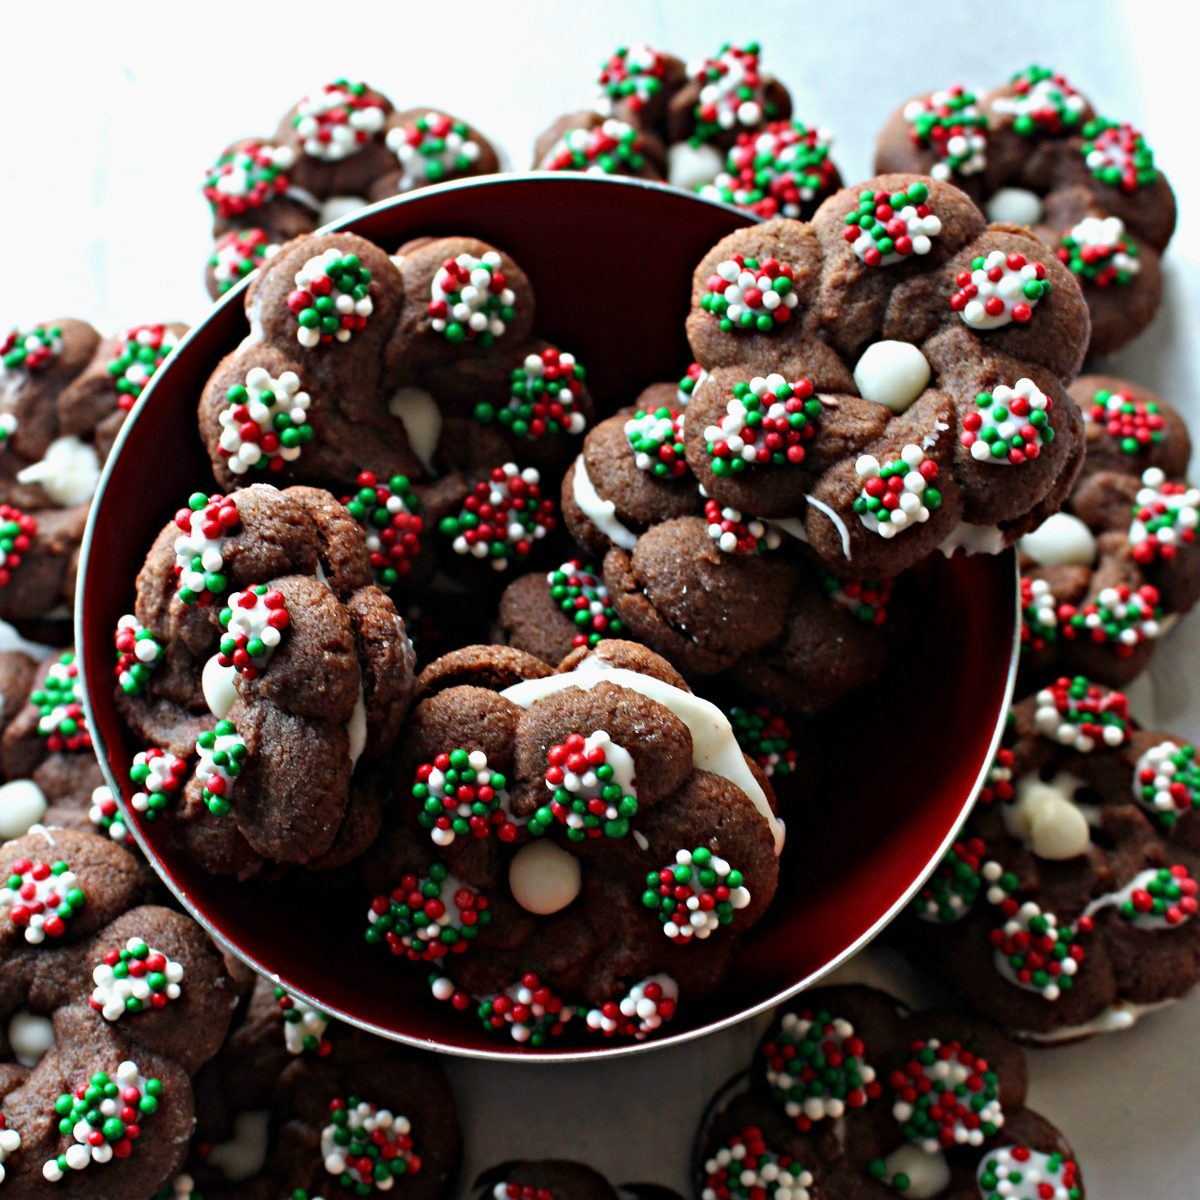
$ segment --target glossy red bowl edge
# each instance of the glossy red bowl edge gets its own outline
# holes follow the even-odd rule
[[[148,433],[147,413],[163,396],[161,427],[186,435],[171,463],[179,477],[208,469],[188,403],[167,409],[173,389],[196,399],[215,362],[235,344],[223,331],[243,324],[242,283],[232,290],[188,333],[133,407],[105,464],[81,547],[75,617],[85,708],[102,771],[142,852],[182,905],[218,944],[257,971],[344,1023],[412,1046],[487,1060],[577,1061],[614,1058],[689,1041],[750,1019],[810,986],[866,945],[905,907],[944,855],[976,800],[1001,737],[1017,671],[1020,622],[1015,554],[935,562],[930,569],[933,615],[922,637],[910,638],[908,669],[927,667],[948,628],[960,631],[961,670],[952,679],[963,693],[979,702],[975,727],[945,731],[955,750],[949,763],[934,767],[949,776],[937,805],[887,839],[886,857],[849,866],[819,883],[822,893],[784,915],[774,905],[766,920],[773,937],[816,936],[820,962],[773,991],[700,1024],[642,1042],[530,1050],[488,1039],[466,1014],[456,1014],[451,1036],[425,1035],[355,1013],[269,966],[206,913],[204,903],[164,860],[155,836],[129,806],[121,780],[128,778],[128,740],[113,705],[113,627],[132,600],[132,580],[150,542],[172,512],[156,510],[143,518],[147,531],[125,538],[120,514],[106,511],[109,487],[129,489],[134,453],[162,455]],[[592,238],[616,234],[634,259],[653,258],[659,225],[631,219],[630,203],[678,215],[682,223],[701,226],[690,262],[695,262],[719,236],[751,222],[744,213],[661,184],[610,177],[532,174],[496,176],[440,185],[371,206],[326,227],[325,232],[346,228],[385,245],[422,233],[471,233],[511,251],[536,283],[539,335],[565,342],[589,368],[589,381],[598,393],[632,396],[648,378],[668,378],[687,360],[682,318],[688,305],[685,288],[663,341],[658,372],[648,374],[638,355],[589,358],[575,327],[563,338],[560,325],[580,322],[580,309],[609,336],[613,316],[601,298],[568,286],[572,255],[559,250],[548,264],[536,245],[517,245],[510,227],[512,203],[542,208],[544,220],[563,222],[573,189],[586,188],[587,204],[579,207],[578,231]],[[748,940],[725,993],[773,966],[780,949],[756,930]],[[792,818],[792,837],[844,836],[846,824],[827,806]],[[855,907],[859,886],[887,891],[891,901],[849,929],[842,906]],[[409,1014],[414,1027],[445,1024],[429,1018],[427,997]],[[237,883],[205,877],[207,888],[241,888]],[[973,690],[965,678],[974,671],[986,676],[985,685]],[[873,687],[859,698],[865,703],[879,695]],[[952,703],[948,717],[956,722],[961,706]],[[869,840],[869,830],[856,826],[855,835]],[[823,788],[843,782],[836,774]]]

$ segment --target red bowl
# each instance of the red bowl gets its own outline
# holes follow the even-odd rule
[[[398,1041],[476,1057],[592,1058],[632,1053],[689,1039],[747,1018],[811,984],[871,939],[904,906],[944,853],[979,789],[999,739],[1015,673],[1017,644],[1015,555],[932,561],[917,574],[919,616],[882,679],[843,710],[846,717],[821,738],[822,756],[804,798],[787,813],[790,830],[778,895],[766,919],[749,936],[733,977],[715,998],[680,1010],[667,1035],[641,1044],[525,1049],[489,1038],[472,1018],[431,1000],[421,972],[364,945],[366,896],[349,887],[324,894],[305,875],[279,884],[240,883],[207,875],[172,847],[162,825],[145,824],[127,804],[133,744],[115,709],[113,631],[120,616],[132,607],[133,580],[152,539],[190,492],[214,487],[196,428],[196,403],[208,374],[247,332],[239,286],[186,337],[143,395],[126,422],[101,480],[82,549],[76,618],[90,724],[102,767],[143,852],[182,904],[223,946],[318,1007],[345,1021]],[[610,411],[653,380],[678,377],[689,357],[683,333],[692,267],[715,241],[750,221],[745,214],[668,187],[620,179],[538,175],[506,176],[439,186],[372,207],[338,225],[391,248],[414,236],[470,233],[505,248],[522,264],[537,291],[539,334],[569,347],[585,363],[599,408]]]

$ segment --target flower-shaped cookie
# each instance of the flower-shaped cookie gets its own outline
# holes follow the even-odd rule
[[[492,145],[470,124],[439,110],[421,106],[397,113],[388,99],[361,81],[338,79],[308,94],[289,110],[273,138],[243,137],[224,149],[206,173],[201,190],[211,209],[215,244],[206,272],[207,287],[214,298],[225,293],[274,254],[280,244],[365,204],[439,182],[498,171],[498,159]]]
[[[981,1013],[1003,1023],[1021,1039],[1039,1043],[1063,1042],[1130,1026],[1142,1013],[1185,995],[1200,977],[1200,922],[1196,921],[1200,837],[1193,809],[1200,805],[1200,779],[1194,746],[1170,735],[1138,728],[1122,695],[1077,676],[1053,681],[1015,706],[1014,740],[994,766],[991,801],[977,809],[950,854],[914,903],[900,936]]]
[[[1109,376],[1083,376],[1070,389],[1083,415],[1087,450],[1081,476],[1063,510],[1021,540],[1022,578],[1022,665],[1030,682],[1053,673],[1082,673],[1106,683],[1122,685],[1141,672],[1176,615],[1187,612],[1200,596],[1200,549],[1195,545],[1200,514],[1200,492],[1185,481],[1192,443],[1181,416],[1166,401],[1134,383]]]
[[[890,996],[866,987],[844,986],[808,991],[779,1013],[760,1044],[752,1067],[714,1097],[696,1140],[694,1194],[704,1200],[782,1195],[799,1200],[829,1196],[882,1200],[898,1195],[936,1200],[981,1197],[985,1200],[1083,1200],[1082,1176],[1064,1137],[1052,1124],[1026,1106],[1026,1067],[1021,1049],[990,1024],[957,1013],[907,1012]]]
[[[1175,228],[1176,210],[1174,195],[1142,133],[1129,124],[1098,116],[1087,99],[1061,75],[1036,64],[1014,75],[1009,82],[980,97],[960,84],[918,96],[897,108],[880,134],[876,150],[876,170],[892,172],[918,171],[958,185],[982,206],[991,220],[1032,228],[1079,281],[1091,313],[1090,353],[1104,356],[1138,335],[1156,314],[1162,295],[1160,258]]]
[[[8,1135],[0,1178],[14,1197],[52,1194],[57,1184],[82,1198],[153,1194],[178,1171],[193,1124],[192,1076],[219,1048],[233,1014],[238,992],[222,958],[197,926],[176,911],[143,903],[146,885],[142,870],[130,855],[100,836],[40,827],[0,848],[0,948],[5,982],[0,1009],[9,1031],[0,1109]]]
[[[347,860],[370,842],[378,825],[381,794],[373,778],[374,764],[387,756],[411,699],[414,656],[402,621],[388,597],[373,582],[365,535],[351,513],[332,496],[317,489],[254,484],[226,495],[196,493],[156,539],[138,579],[134,609],[115,630],[117,699],[126,721],[147,749],[134,760],[132,805],[150,821],[165,813],[189,850],[212,870],[244,874],[267,862],[329,866]]]
[[[768,783],[741,751],[729,721],[716,706],[691,692],[666,662],[641,646],[617,640],[574,652],[556,672],[527,654],[503,647],[472,647],[442,657],[425,670],[399,755],[395,786],[400,805],[397,824],[365,859],[365,878],[376,895],[367,914],[367,942],[429,969],[435,996],[475,1010],[485,1026],[536,1046],[568,1025],[603,1036],[646,1037],[671,1017],[680,998],[696,999],[719,985],[740,935],[758,920],[774,895],[783,836]]]
[[[1035,237],[1006,227],[990,226],[961,191],[927,177],[892,174],[843,190],[826,200],[810,224],[781,219],[736,232],[708,252],[695,271],[687,336],[706,374],[692,394],[683,431],[687,462],[707,496],[757,518],[789,518],[816,555],[836,574],[862,578],[894,575],[940,547],[998,550],[1061,505],[1083,455],[1079,416],[1065,389],[1082,363],[1089,318],[1076,282]]]

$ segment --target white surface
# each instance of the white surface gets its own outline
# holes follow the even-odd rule
[[[908,16],[891,4],[834,5],[766,0],[742,7],[715,0],[610,1],[602,6],[462,2],[449,9],[394,5],[260,7],[243,3],[233,12],[188,10],[187,24],[176,6],[145,6],[141,18],[103,6],[25,6],[6,14],[3,91],[10,112],[0,182],[8,234],[0,325],[80,314],[106,330],[142,321],[199,318],[207,308],[200,275],[208,247],[206,208],[197,189],[204,168],[233,136],[270,133],[286,107],[310,86],[346,72],[367,78],[401,104],[436,103],[477,123],[524,168],[536,133],[560,112],[586,103],[597,62],[620,42],[644,39],[691,57],[729,38],[760,38],[767,63],[792,87],[798,116],[834,130],[836,158],[848,180],[869,174],[872,137],[894,103],[924,88],[960,80],[986,87],[1036,58],[1066,72],[1108,113],[1141,124],[1184,201],[1181,224],[1167,263],[1168,308],[1139,343],[1112,363],[1200,418],[1195,398],[1200,368],[1187,340],[1200,300],[1200,265],[1193,240],[1200,221],[1188,198],[1197,186],[1193,119],[1183,91],[1195,71],[1182,5],[1032,2],[925,7]],[[745,1062],[757,1030],[746,1027],[691,1048],[606,1066],[502,1069],[478,1064],[451,1064],[469,1134],[469,1170],[510,1154],[571,1154],[624,1177],[644,1176],[685,1189],[690,1137],[707,1095]],[[1200,1021],[1200,996],[1129,1033],[1032,1056],[1032,1100],[1064,1128],[1078,1149],[1090,1197],[1177,1200],[1196,1194],[1200,1144],[1191,1134]],[[1151,679],[1135,688],[1141,719],[1196,736],[1200,718],[1186,700],[1187,670],[1200,648],[1200,626],[1192,619],[1176,630]]]

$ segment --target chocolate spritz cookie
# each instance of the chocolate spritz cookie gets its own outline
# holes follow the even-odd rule
[[[1060,1043],[1130,1026],[1144,1013],[1189,993],[1200,976],[1200,922],[1196,922],[1200,825],[1193,811],[1200,803],[1200,779],[1194,746],[1168,734],[1138,728],[1124,695],[1077,676],[1056,680],[1014,706],[1014,735],[993,766],[985,803],[976,809],[949,855],[915,902],[897,935],[976,1009],[1031,1043]]]
[[[184,330],[184,326],[139,326],[116,338],[103,338],[85,321],[61,319],[0,335],[0,619],[17,622],[31,636],[62,638],[73,601],[77,556],[88,508],[103,463],[125,415]]]
[[[1089,101],[1060,74],[1036,64],[1012,76],[1008,83],[980,96],[960,84],[921,95],[899,106],[881,132],[876,149],[876,170],[894,172],[918,171],[958,185],[983,207],[990,220],[1031,228],[1080,282],[1091,314],[1090,354],[1104,356],[1137,336],[1153,319],[1163,295],[1160,259],[1175,229],[1176,207],[1172,190],[1144,136],[1130,124],[1098,116]]]
[[[134,759],[130,803],[147,821],[165,817],[186,849],[211,871],[247,875],[265,863],[331,867],[353,857],[374,839],[384,795],[378,777],[406,714],[412,694],[414,656],[405,628],[390,599],[373,583],[365,534],[348,509],[320,489],[254,484],[227,494],[194,494],[154,542],[137,580],[134,611],[121,619],[115,633],[118,707],[144,749]]]
[[[1078,284],[1034,236],[992,225],[958,189],[926,177],[887,174],[826,199],[811,223],[779,219],[730,234],[709,252],[695,270],[687,331],[693,352],[707,375],[693,390],[684,427],[685,460],[708,498],[753,518],[790,521],[792,532],[838,577],[886,579],[938,549],[1000,550],[1061,506],[1084,454],[1079,412],[1065,390],[1082,362],[1089,323]]]
[[[1084,1200],[1082,1175],[1063,1133],[1026,1105],[1027,1073],[1022,1050],[993,1026],[977,1019],[949,1012],[909,1012],[887,994],[864,987],[830,987],[805,993],[775,1017],[749,1069],[714,1097],[696,1140],[694,1196],[699,1200],[786,1195],[792,1200],[886,1200],[897,1195],[925,1200]]]
[[[364,861],[364,878],[375,895],[367,913],[366,942],[429,971],[433,994],[518,1042],[538,1047],[570,1026],[584,1036],[646,1038],[672,1017],[678,1005],[710,994],[727,975],[740,936],[763,915],[775,891],[783,832],[769,784],[741,751],[727,716],[693,692],[664,660],[632,642],[605,641],[572,653],[556,671],[529,655],[506,647],[467,647],[426,667],[397,758],[395,788],[398,804],[393,825]]]
[[[500,168],[494,148],[473,126],[444,112],[421,106],[397,112],[386,96],[360,81],[338,79],[308,94],[288,111],[273,138],[241,138],[223,150],[205,176],[203,193],[211,208],[215,246],[206,269],[206,284],[213,298],[222,295],[274,254],[280,244],[363,205],[434,183],[495,172]]]
[[[1052,516],[1019,543],[1022,566],[1022,668],[1029,683],[1061,673],[1080,673],[1112,685],[1126,684],[1144,669],[1159,642],[1178,616],[1189,611],[1200,597],[1200,553],[1196,541],[1200,512],[1200,491],[1185,481],[1192,444],[1181,415],[1168,402],[1134,383],[1109,376],[1083,376],[1070,389],[1084,417],[1086,455],[1082,473],[1063,511]]]
[[[673,1191],[652,1185],[623,1184],[616,1187],[597,1171],[580,1163],[562,1160],[541,1160],[503,1163],[486,1171],[476,1180],[472,1200],[616,1200],[620,1197],[627,1197],[631,1200],[680,1200]]]
[[[0,953],[3,981],[0,1008],[7,1032],[0,1040],[0,1171],[6,1195],[29,1199],[62,1193],[83,1198],[153,1195],[179,1171],[194,1122],[191,1076],[219,1049],[233,1014],[238,992],[223,960],[198,927],[178,912],[144,903],[145,876],[133,857],[100,836],[41,828],[0,848]]]

